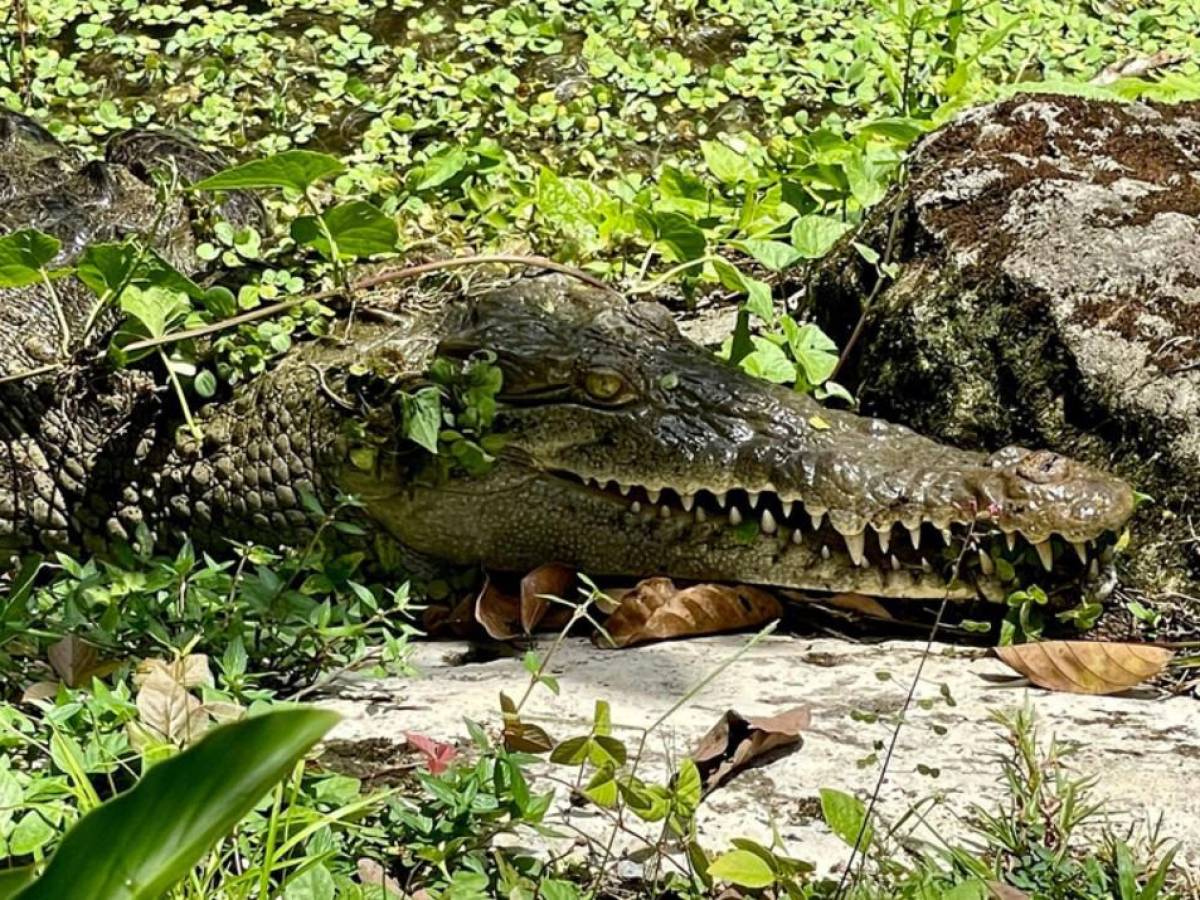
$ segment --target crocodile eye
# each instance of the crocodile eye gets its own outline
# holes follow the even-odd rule
[[[591,399],[606,403],[611,403],[626,399],[631,392],[623,376],[613,370],[605,369],[594,369],[587,372],[584,379],[584,389]]]

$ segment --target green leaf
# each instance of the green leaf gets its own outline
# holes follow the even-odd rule
[[[706,252],[706,238],[703,232],[690,217],[682,213],[668,211],[655,214],[654,220],[659,242],[663,243],[675,262],[687,262],[701,258]]]
[[[748,239],[733,242],[734,246],[746,253],[766,268],[774,272],[779,272],[791,266],[801,258],[801,254],[788,244],[781,241],[757,239]]]
[[[437,388],[429,387],[403,397],[404,421],[404,429],[406,437],[436,456],[438,450],[438,437],[442,420],[441,397]]]
[[[708,875],[715,880],[751,889],[767,888],[775,883],[777,877],[768,864],[759,856],[747,850],[737,849],[719,856],[708,868]]]
[[[836,368],[839,359],[835,342],[831,339],[816,325],[812,323],[797,326],[791,318],[786,316],[783,320],[784,330],[792,355],[800,367],[808,383],[814,386],[824,384]]]
[[[857,841],[860,850],[865,850],[871,845],[872,833],[869,827],[863,831],[866,815],[866,808],[860,800],[852,795],[835,789],[821,788],[819,792],[823,816],[830,829],[848,845],[854,847]],[[859,833],[862,832],[861,843],[859,839]]]
[[[465,168],[469,160],[467,153],[462,147],[454,146],[438,153],[425,162],[419,171],[420,177],[414,190],[421,191],[442,185],[456,176]]]
[[[800,216],[793,224],[791,234],[792,244],[800,257],[811,259],[821,258],[829,251],[839,238],[852,228],[850,224],[834,218],[820,215]]]
[[[399,236],[395,222],[374,205],[364,201],[351,201],[328,210],[321,215],[321,220],[333,238],[341,259],[353,259],[394,252]],[[302,216],[293,221],[290,235],[300,244],[313,246],[328,260],[332,255],[326,235],[314,216]]]
[[[0,237],[0,287],[12,288],[25,286],[41,280],[41,270],[56,257],[61,247],[61,242],[56,238],[35,229],[24,229]]]
[[[863,135],[882,137],[905,146],[925,132],[925,127],[920,121],[912,118],[886,117],[871,121],[858,130],[858,134]]]
[[[757,180],[757,169],[748,158],[719,141],[701,141],[700,146],[707,168],[721,182],[728,185],[734,185]]]
[[[218,385],[216,377],[212,371],[208,369],[202,369],[196,375],[193,381],[193,388],[198,396],[207,399],[215,395]]]
[[[606,809],[611,809],[616,805],[618,794],[618,787],[614,771],[611,767],[604,767],[595,772],[582,792],[586,796],[599,806]]]
[[[98,297],[115,290],[131,276],[137,263],[138,255],[137,248],[131,244],[123,243],[103,243],[89,245],[84,251],[77,264],[77,275]]]
[[[796,366],[787,356],[783,349],[771,341],[760,336],[750,336],[754,350],[741,359],[739,364],[743,370],[754,376],[773,383],[782,384],[792,384],[796,379]]]
[[[302,194],[314,184],[345,172],[345,166],[331,155],[305,150],[290,150],[260,160],[256,160],[232,167],[192,185],[190,189],[203,191],[279,188],[288,189]]]
[[[587,735],[564,740],[556,745],[550,756],[551,762],[564,765],[578,765],[587,759],[591,745],[591,738]]]
[[[694,761],[686,757],[681,763],[675,780],[674,791],[677,811],[680,816],[686,819],[694,815],[700,804],[702,793],[702,778]]]
[[[0,870],[0,900],[6,900],[16,896],[21,889],[28,883],[33,876],[35,871],[34,865],[20,868]]]
[[[282,900],[334,900],[337,892],[333,877],[324,865],[318,864],[307,869],[299,875],[288,880],[282,895]]]
[[[177,292],[154,286],[143,288],[131,285],[121,295],[120,304],[123,311],[140,324],[149,336],[155,338],[164,336],[172,326],[180,322],[190,309],[186,296]]]
[[[55,900],[66,897],[102,897],[108,900],[147,900],[161,896],[193,867],[219,838],[226,834],[339,718],[329,711],[295,709],[274,712],[219,727],[182,753],[153,767],[133,788],[90,812],[68,832],[39,879],[19,894],[21,900]]]

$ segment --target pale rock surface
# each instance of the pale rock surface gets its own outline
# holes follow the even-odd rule
[[[893,824],[913,805],[937,796],[945,801],[924,811],[927,828],[912,821],[902,829],[916,839],[970,840],[961,818],[975,802],[989,807],[1001,797],[997,756],[1009,750],[990,714],[1029,702],[1038,717],[1042,736],[1079,745],[1069,765],[1080,774],[1097,775],[1095,798],[1111,801],[1117,826],[1163,816],[1163,834],[1182,842],[1181,862],[1200,870],[1200,708],[1192,698],[1161,698],[1149,689],[1111,698],[1052,693],[1003,680],[1013,673],[983,651],[936,644],[929,655],[880,797],[879,813]],[[895,641],[871,645],[831,639],[768,637],[732,663],[649,738],[641,772],[661,779],[672,761],[684,757],[727,708],[749,715],[770,715],[804,703],[812,708],[812,727],[799,751],[738,775],[704,800],[698,818],[702,844],[711,851],[727,848],[730,838],[746,836],[769,842],[773,822],[793,854],[829,869],[843,863],[850,852],[821,822],[817,797],[821,787],[834,787],[868,798],[880,771],[878,762],[859,764],[889,740],[892,727],[883,720],[900,709],[922,655],[923,643]],[[641,731],[742,646],[746,637],[727,636],[667,643],[617,651],[601,651],[584,640],[568,639],[552,661],[551,672],[561,683],[560,696],[538,687],[525,710],[557,740],[588,732],[596,698],[611,702],[616,735],[635,748]],[[441,740],[466,740],[465,717],[497,729],[499,692],[519,697],[529,679],[517,657],[460,665],[470,648],[464,643],[422,643],[416,649],[419,678],[345,681],[322,703],[346,716],[330,738],[354,741],[381,737],[401,743],[403,731],[414,730]],[[603,818],[575,810],[570,821],[600,841],[609,835]],[[556,818],[566,812],[565,791],[559,787]],[[873,724],[854,714],[863,711],[881,714]],[[624,838],[616,845],[627,850],[637,842]]]

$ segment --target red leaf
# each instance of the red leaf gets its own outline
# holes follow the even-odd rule
[[[433,739],[427,736],[410,732],[404,732],[405,740],[426,758],[426,764],[428,771],[432,774],[437,775],[445,771],[448,767],[450,762],[457,756],[457,752],[453,745]]]

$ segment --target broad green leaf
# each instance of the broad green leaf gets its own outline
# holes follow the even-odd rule
[[[749,159],[720,141],[701,141],[700,146],[708,170],[721,182],[728,185],[734,185],[757,180],[757,169]]]
[[[351,201],[321,213],[321,219],[332,236],[341,259],[353,259],[394,252],[399,236],[395,222],[374,205],[364,201]],[[325,235],[314,216],[303,216],[292,222],[291,235],[297,243],[312,246],[328,259],[333,255]]]
[[[773,272],[780,272],[797,262],[802,256],[797,250],[788,244],[781,241],[761,239],[748,239],[734,242],[734,246],[751,256],[762,265]]]
[[[460,173],[466,166],[469,160],[467,153],[463,148],[455,146],[442,151],[438,153],[425,162],[419,171],[420,177],[415,188],[418,192],[442,185]]]
[[[605,809],[611,809],[616,805],[618,794],[618,787],[614,771],[611,767],[605,767],[596,771],[582,792],[599,806]]]
[[[744,305],[745,309],[752,313],[769,326],[775,323],[775,311],[772,290],[769,284],[758,279],[747,277],[744,280],[747,292],[747,298]]]
[[[814,259],[823,257],[840,237],[852,228],[850,224],[834,218],[820,215],[800,216],[793,224],[791,235],[792,244],[799,257]]]
[[[579,765],[587,759],[591,745],[591,739],[586,735],[565,740],[556,745],[550,756],[550,760],[556,764],[571,765]]]
[[[137,248],[133,244],[125,243],[101,243],[88,246],[77,263],[76,274],[98,297],[118,289],[121,284],[131,277],[138,258]]]
[[[814,386],[821,385],[833,374],[838,362],[837,345],[818,326],[812,323],[798,325],[789,317],[783,317],[783,330],[793,357],[801,368],[808,383]]]
[[[756,377],[778,384],[792,384],[796,378],[796,368],[794,363],[788,358],[783,349],[771,341],[758,335],[750,338],[754,349],[740,360],[740,365],[744,371]]]
[[[438,437],[442,421],[441,397],[437,388],[429,387],[404,397],[404,429],[406,437],[435,455],[438,451]]]
[[[345,171],[344,165],[335,158],[327,154],[305,150],[290,150],[260,160],[256,160],[232,167],[192,185],[192,189],[205,191],[280,188],[302,193],[318,182],[340,174]]]
[[[68,832],[40,878],[18,895],[23,900],[56,900],[67,897],[94,897],[109,900],[150,900],[162,895],[191,869],[218,839],[225,835],[338,719],[336,714],[326,711],[297,709],[277,711],[216,728],[189,749],[151,768],[133,788],[90,812]]]
[[[700,803],[702,794],[702,778],[694,761],[686,757],[681,763],[675,781],[674,788],[676,807],[679,815],[686,819],[694,815]]]
[[[61,242],[56,238],[35,229],[24,229],[0,237],[0,287],[22,287],[41,280],[41,270],[56,257],[61,247]]]
[[[333,877],[325,865],[317,864],[304,871],[299,875],[288,880],[282,895],[282,900],[334,900],[337,892]]]
[[[868,123],[858,130],[858,134],[863,135],[882,137],[895,142],[903,146],[908,144],[925,132],[925,128],[920,121],[912,118],[890,117],[883,117]]]
[[[859,799],[850,794],[835,789],[821,788],[819,792],[823,816],[830,829],[848,845],[853,847],[857,844],[860,850],[865,851],[870,845],[873,833],[869,827],[863,829],[866,818],[866,807]]]
[[[131,285],[121,294],[120,303],[122,310],[142,326],[150,337],[162,337],[187,314],[190,307],[185,296],[177,292],[158,287],[143,288]]]
[[[32,865],[20,868],[0,870],[0,900],[7,900],[16,896],[20,891],[33,877],[35,870]]]
[[[751,889],[759,889],[771,886],[775,883],[776,877],[767,862],[754,853],[740,848],[721,855],[708,867],[708,875],[715,880]]]
[[[664,245],[675,262],[687,262],[701,258],[706,252],[706,239],[704,233],[694,221],[685,214],[668,211],[655,214],[655,225],[659,242]]]

